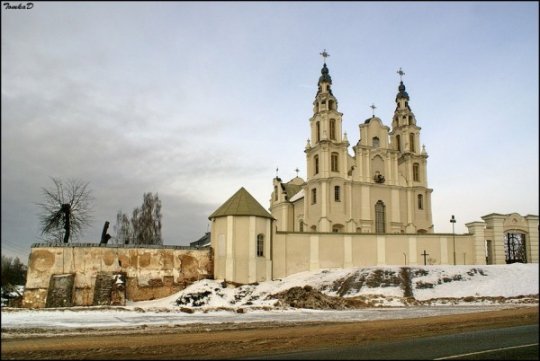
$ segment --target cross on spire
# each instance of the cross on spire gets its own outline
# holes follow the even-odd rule
[[[376,106],[372,103],[373,104],[369,107],[372,108],[372,114],[374,118],[374,112],[376,108]]]
[[[276,178],[278,178],[278,172],[279,168],[276,168]]]
[[[400,81],[402,81],[402,76],[406,74],[405,73],[401,68],[400,66],[400,68],[397,72],[400,76]]]
[[[330,55],[326,50],[325,48],[323,51],[323,52],[320,53],[320,54],[324,59],[324,63],[326,63],[326,58],[330,56]]]

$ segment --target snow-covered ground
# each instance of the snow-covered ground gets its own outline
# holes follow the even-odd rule
[[[522,305],[538,307],[538,264],[514,264],[510,265],[468,266],[411,266],[405,272],[398,266],[340,269],[328,269],[311,272],[303,272],[279,280],[263,282],[255,285],[236,286],[217,280],[200,280],[178,293],[162,299],[129,303],[122,307],[81,307],[33,310],[2,308],[2,330],[40,328],[67,329],[136,327],[151,326],[171,326],[201,324],[268,322],[288,323],[293,322],[348,322],[367,320],[411,318],[497,309]],[[295,288],[308,291],[306,297],[321,297],[331,300],[361,300],[362,307],[353,309],[349,307],[331,310],[294,308],[278,296]]]

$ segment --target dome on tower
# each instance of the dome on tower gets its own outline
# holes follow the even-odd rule
[[[407,92],[404,90],[406,89],[405,86],[401,80],[399,87],[398,88],[399,91],[396,97],[396,100],[401,98],[405,98],[405,99],[409,100],[409,96]]]
[[[324,63],[323,67],[321,70],[321,76],[319,79],[319,83],[324,82],[322,81],[332,84],[331,76],[329,75],[329,71],[326,65],[326,63]]]

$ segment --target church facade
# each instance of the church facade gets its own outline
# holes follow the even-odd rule
[[[360,140],[352,148],[354,156],[349,155],[349,144],[346,133],[342,133],[342,114],[338,110],[338,102],[332,91],[332,81],[325,62],[318,83],[318,89],[313,106],[313,115],[309,121],[311,135],[306,146],[307,180],[296,178],[286,183],[276,177],[273,182],[274,189],[270,209],[276,221],[278,231],[291,232],[296,231],[366,233],[433,233],[431,210],[431,190],[427,184],[427,153],[421,143],[420,130],[409,104],[409,97],[402,81],[399,86],[391,129],[383,124],[378,117],[373,116],[360,125]]]
[[[342,114],[338,110],[338,101],[332,90],[332,80],[325,61],[322,69],[313,106],[313,115],[309,120],[309,138],[305,147],[307,176],[305,180],[298,176],[286,182],[276,176],[273,181],[269,212],[242,187],[209,217],[212,223],[211,244],[214,254],[214,278],[241,283],[249,283],[280,278],[299,272],[328,268],[342,268],[384,265],[452,265],[501,264],[515,262],[538,262],[538,215],[500,214],[495,213],[484,216],[481,221],[467,223],[469,234],[435,234],[432,220],[431,189],[428,185],[427,164],[428,155],[421,141],[421,130],[409,104],[410,98],[401,79],[395,100],[396,106],[390,128],[374,115],[359,125],[361,139],[352,147],[353,155],[349,153],[349,142],[346,133],[342,132]]]

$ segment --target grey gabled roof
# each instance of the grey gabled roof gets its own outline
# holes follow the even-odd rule
[[[255,199],[246,189],[242,187],[220,207],[209,216],[209,219],[226,216],[255,216],[267,218],[273,218]]]

